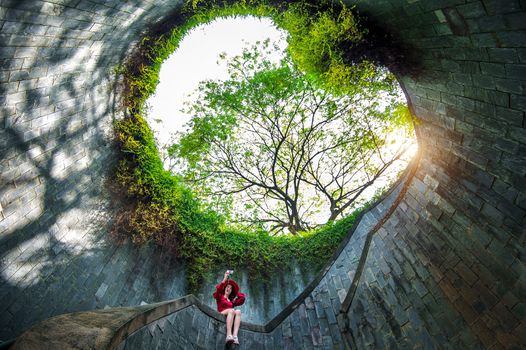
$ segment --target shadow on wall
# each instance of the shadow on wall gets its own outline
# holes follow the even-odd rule
[[[145,10],[133,4],[110,3],[106,6],[76,1],[65,1],[60,5],[45,2],[19,1],[1,2],[0,15],[4,21],[0,42],[2,63],[0,75],[1,122],[4,126],[0,131],[0,297],[2,301],[0,321],[0,339],[4,340],[19,334],[35,321],[60,313],[90,309],[95,307],[123,305],[144,301],[152,302],[185,294],[181,264],[162,252],[153,254],[153,247],[134,248],[128,245],[117,249],[105,237],[112,216],[103,182],[112,166],[112,122],[119,108],[117,85],[113,68],[122,61],[130,45],[140,37],[140,30],[149,20],[166,12]],[[117,293],[110,298],[103,298],[109,291]],[[172,272],[165,265],[178,267]],[[140,278],[138,284],[134,278],[137,274]]]
[[[28,286],[14,285],[2,277],[0,281],[2,285],[2,298],[5,308],[0,319],[0,339],[5,340],[17,336],[36,322],[58,314],[104,308],[108,306],[129,306],[155,302],[179,297],[185,293],[184,280],[184,265],[172,258],[169,252],[163,252],[152,246],[138,248],[128,245],[116,247],[110,242],[104,241],[105,231],[100,229],[100,245],[84,251],[79,255],[64,250],[55,256],[51,256],[49,263],[38,270],[38,279],[33,279]],[[173,269],[166,269],[172,265]]]

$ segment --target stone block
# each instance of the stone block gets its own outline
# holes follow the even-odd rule
[[[323,341],[321,333],[319,327],[313,327],[311,330],[311,340],[314,347],[319,347],[323,345]]]
[[[317,301],[313,304],[315,305],[315,309],[316,317],[319,318],[324,318],[325,316],[325,311],[323,306],[321,302]]]
[[[522,82],[519,80],[507,79],[506,80],[502,79],[497,79],[495,80],[496,84],[496,90],[516,94],[521,94],[523,93],[523,89]]]
[[[499,63],[498,63],[481,62],[480,65],[482,74],[491,76],[496,77],[506,77],[506,70],[504,65]]]
[[[307,336],[310,335],[310,328],[307,319],[303,317],[300,317],[299,320],[299,326],[301,333],[303,336]]]
[[[520,2],[517,0],[511,0],[505,3],[497,0],[484,0],[483,2],[488,15],[502,14],[516,12],[514,11],[519,11],[520,7]]]
[[[499,41],[500,47],[509,48],[524,47],[526,44],[526,38],[523,32],[519,31],[504,31],[495,33],[498,41]]]
[[[486,15],[485,9],[484,8],[481,2],[477,1],[476,2],[466,3],[468,4],[457,5],[456,8],[463,17],[467,19],[474,18],[478,18]]]
[[[526,211],[513,205],[511,201],[501,200],[497,205],[497,209],[504,213],[506,213],[507,218],[511,219],[515,224],[520,225],[523,223],[525,212]]]
[[[419,297],[422,298],[429,293],[428,292],[428,291],[424,284],[419,280],[418,279],[414,279],[412,283],[414,288],[416,291]]]
[[[449,93],[456,95],[457,95],[457,100],[461,98],[463,94],[464,89],[464,85],[456,83],[456,82],[449,80],[446,84],[447,90],[448,88]],[[447,103],[449,102],[445,101],[443,101]]]
[[[461,261],[455,268],[455,269],[458,274],[468,285],[473,286],[478,280],[478,276]]]
[[[473,75],[482,73],[481,72],[479,62],[467,61],[463,61],[459,62],[461,68],[461,72],[465,74]]]
[[[520,62],[525,63],[526,63],[526,48],[516,48],[519,59]]]
[[[517,110],[524,111],[526,107],[526,97],[513,94],[511,94],[510,101],[510,107]]]
[[[477,20],[481,31],[492,33],[496,32],[501,31],[507,30],[507,25],[505,16],[499,15],[497,16],[488,16],[482,17]],[[498,47],[498,45],[494,45],[491,47]]]
[[[461,96],[457,97],[458,106],[469,111],[475,111],[475,101],[472,99]]]
[[[481,211],[481,214],[485,216],[489,221],[498,226],[502,224],[503,219],[504,215],[498,210],[494,207],[486,203],[483,207]]]
[[[523,125],[524,115],[523,111],[510,108],[496,107],[496,117],[500,120],[504,121],[508,124],[520,127]],[[511,99],[510,104],[515,107],[517,104],[516,96],[511,95]]]
[[[107,284],[103,283],[102,283],[99,288],[95,294],[95,297],[100,301],[104,296],[109,286]]]
[[[318,320],[315,310],[309,309],[307,309],[307,315],[309,323],[309,325],[311,328],[320,326],[319,325]]]
[[[454,60],[446,59],[442,59],[441,62],[442,69],[447,72],[460,72],[461,70],[461,68],[460,63]]]
[[[488,48],[488,53],[490,60],[491,61],[497,63],[517,63],[518,61],[518,55],[516,49],[512,48]]]
[[[519,302],[510,309],[512,310],[510,310],[516,319],[520,320],[524,320],[524,319],[526,316],[526,303],[522,301],[520,302]]]
[[[425,97],[431,100],[436,101],[440,101],[440,91],[430,89],[426,89],[425,92]]]
[[[438,35],[450,35],[454,33],[452,31],[448,24],[442,23],[438,24],[433,25],[434,32]]]
[[[16,47],[12,47],[6,46],[1,48],[3,49],[1,50],[0,51],[0,59],[11,59],[15,57],[15,53],[17,49]],[[8,37],[6,36],[5,36],[6,38]]]
[[[493,77],[491,76],[480,74],[474,74],[473,76],[472,74],[473,85],[477,87],[488,89],[495,89],[495,81]]]
[[[504,182],[497,178],[492,186],[493,190],[502,196],[507,200],[512,203],[514,202],[518,195],[518,192],[508,184]],[[522,209],[526,209],[526,208],[522,207]],[[520,204],[519,207],[521,207]]]
[[[483,115],[492,118],[490,119],[484,119],[484,127],[489,129],[491,125],[490,123],[494,122],[493,118],[495,114],[496,106],[509,107],[509,94],[496,91],[485,90],[477,89],[475,92],[477,98],[483,101],[474,101],[474,111]],[[492,131],[498,131],[500,128],[495,127],[489,130]]]
[[[492,313],[499,322],[502,327],[506,333],[510,333],[515,327],[519,325],[520,321],[513,315],[503,303],[499,303],[492,308]]]
[[[497,39],[493,33],[479,33],[477,34],[473,34],[471,37],[473,38],[473,42],[476,47],[483,48],[489,48],[497,46]],[[480,29],[481,24],[479,21],[477,24]]]
[[[8,59],[1,59],[0,62],[0,67],[7,75],[9,70],[19,70],[27,67],[23,67],[24,59],[22,58],[10,58]],[[6,91],[13,91],[10,89],[6,89]]]
[[[522,81],[526,80],[526,64],[505,64],[506,72],[506,74],[508,78],[514,80],[512,79],[522,80]]]
[[[305,298],[304,303],[307,310],[310,309],[314,309],[314,304],[312,298],[309,296]]]
[[[508,31],[518,31],[526,29],[526,25],[524,21],[524,13],[518,12],[514,13],[506,14],[504,17],[506,23],[506,27]]]
[[[509,130],[509,134],[512,139],[522,143],[526,143],[526,129],[517,127],[510,127]]]

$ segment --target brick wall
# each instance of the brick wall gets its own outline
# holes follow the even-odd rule
[[[525,59],[526,33],[526,3],[512,1],[390,1],[388,12],[381,11],[388,6],[383,2],[356,2],[391,33],[419,55],[420,73],[400,78],[417,115],[417,129],[423,159],[411,188],[394,215],[374,238],[360,285],[349,316],[359,347],[380,347],[384,344],[419,344],[424,348],[439,348],[446,338],[455,347],[513,348],[525,343],[526,289],[525,249],[526,141],[525,119],[526,65]]]
[[[106,239],[108,225],[112,218],[108,195],[104,189],[104,181],[112,164],[111,137],[111,122],[119,114],[114,70],[148,22],[163,15],[178,3],[171,1],[160,2],[80,1],[72,0],[28,1],[0,1],[0,299],[0,339],[5,340],[17,335],[36,321],[59,313],[161,300],[182,295],[185,291],[183,267],[153,247],[135,248],[128,245],[116,246]],[[166,271],[162,264],[173,265],[173,270]]]

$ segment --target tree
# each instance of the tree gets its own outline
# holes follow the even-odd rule
[[[225,81],[205,81],[199,87],[199,97],[188,109],[193,115],[188,130],[169,150],[170,156],[177,160],[178,172],[200,197],[229,217],[231,222],[263,228],[272,232],[281,232],[286,229],[293,234],[310,229],[338,218],[353,208],[362,194],[379,180],[384,178],[393,164],[400,160],[408,146],[407,141],[394,149],[387,144],[389,136],[394,129],[405,126],[404,135],[411,132],[407,109],[402,102],[393,77],[384,70],[379,69],[368,72],[350,94],[340,95],[324,90],[296,68],[288,55],[278,63],[272,63],[261,55],[261,48],[254,47],[229,60],[229,78]],[[271,51],[266,42],[263,51]]]

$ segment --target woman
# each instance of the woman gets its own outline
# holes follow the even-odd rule
[[[229,279],[230,271],[226,271],[223,280],[216,286],[216,290],[213,295],[216,300],[218,312],[226,316],[226,343],[230,343],[239,344],[238,335],[241,319],[241,310],[234,310],[234,307],[241,305],[245,302],[245,294],[239,292],[239,287],[234,280]]]

